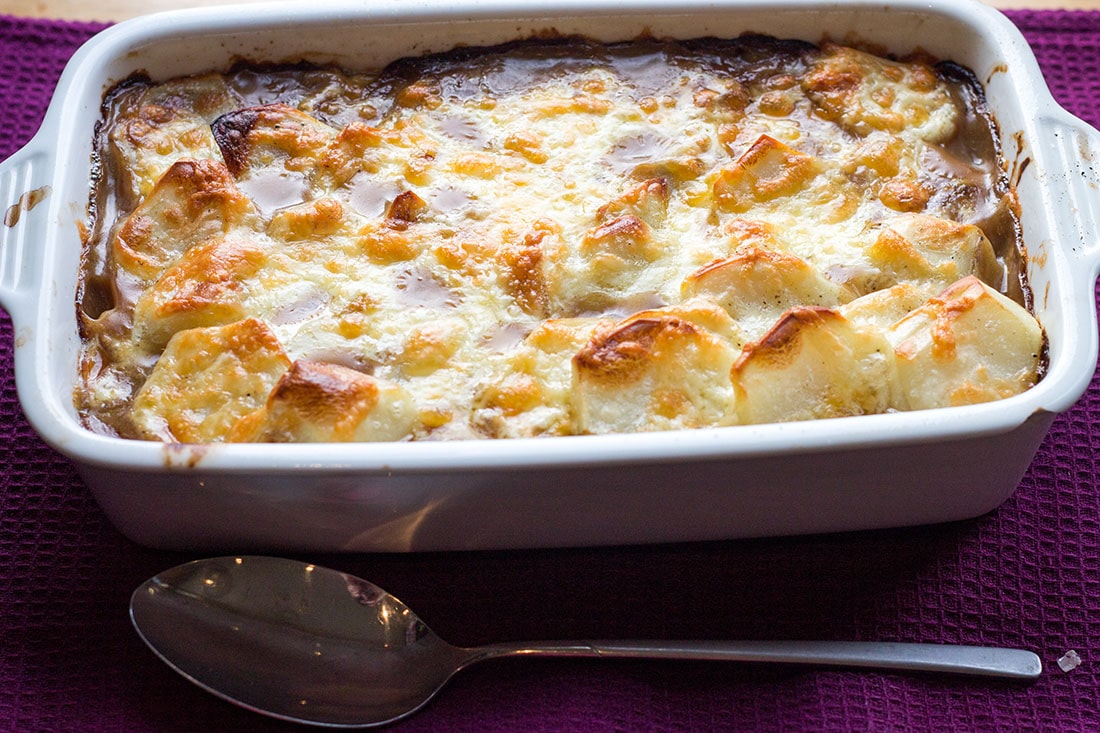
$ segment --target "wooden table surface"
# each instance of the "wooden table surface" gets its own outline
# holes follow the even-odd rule
[[[117,21],[138,15],[176,8],[194,7],[224,4],[214,0],[94,0],[4,0],[0,0],[0,13],[20,16],[78,20]],[[1100,0],[989,0],[990,4],[1000,8],[1041,8],[1100,9]],[[260,2],[264,0],[243,0],[247,2]]]

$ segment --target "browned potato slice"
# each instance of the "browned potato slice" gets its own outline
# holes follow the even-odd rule
[[[955,131],[959,112],[952,100],[946,85],[931,67],[918,63],[899,63],[852,48],[828,43],[822,45],[825,54],[815,61],[802,80],[802,88],[814,104],[817,115],[836,123],[853,134],[866,136],[877,130],[893,133],[909,132],[928,142],[942,142],[951,138]]]
[[[989,287],[973,275],[958,282],[895,324],[886,334],[894,346],[900,384],[908,409],[922,409],[985,402],[1018,394],[1034,384],[1038,378],[1043,336],[1038,322],[1018,304]]]
[[[188,443],[220,442],[229,434],[240,419],[263,406],[270,390],[291,364],[273,332],[261,320],[247,319],[229,325],[181,331],[173,337],[134,400],[133,421],[146,438]]]
[[[373,174],[377,172],[386,156],[387,149],[400,144],[402,140],[400,134],[394,130],[376,128],[360,122],[353,122],[338,131],[320,156],[320,169],[326,179],[328,187],[334,189],[349,183],[358,173]]]
[[[875,239],[866,252],[873,265],[898,282],[912,283],[928,290],[930,294],[938,293],[951,284],[968,275],[975,275],[987,283],[998,285],[1003,278],[1002,268],[997,261],[992,245],[980,228],[971,224],[962,224],[926,214],[904,214],[885,221]]]
[[[624,214],[634,214],[652,228],[662,224],[667,214],[671,192],[668,180],[664,178],[651,178],[633,186],[622,195],[599,209],[596,216],[602,223]]]
[[[149,195],[125,221],[111,245],[115,263],[131,276],[145,282],[153,282],[190,247],[241,226],[256,213],[249,199],[240,191],[225,166],[220,161],[204,160],[182,160],[172,165],[156,183]]]
[[[338,201],[332,198],[321,198],[298,205],[287,207],[275,213],[267,226],[266,233],[275,239],[287,242],[312,242],[337,235],[351,236],[355,234],[359,220]]]
[[[267,259],[261,247],[246,241],[219,238],[193,247],[185,252],[178,262],[167,270],[161,278],[141,295],[134,309],[134,330],[137,341],[148,348],[159,349],[177,332],[187,329],[227,324],[244,318],[248,283]]]
[[[108,153],[115,157],[115,166],[121,177],[120,192],[127,207],[134,205],[152,191],[157,181],[178,159],[221,160],[221,153],[211,132],[209,121],[235,107],[236,102],[224,78],[216,73],[165,82],[146,91],[136,103],[135,113],[110,130]]]
[[[273,388],[264,409],[244,421],[238,428],[235,438],[244,439],[251,429],[255,431],[248,439],[270,442],[303,442],[394,441],[410,436],[415,420],[415,408],[405,390],[396,384],[335,364],[299,360],[294,363]]]
[[[730,257],[712,262],[688,276],[682,284],[681,291],[685,298],[705,297],[722,306],[743,328],[748,338],[755,339],[764,334],[787,309],[798,305],[832,307],[847,299],[847,294],[838,286],[821,275],[819,271],[795,255],[748,246],[740,248]]]
[[[574,413],[578,432],[590,433],[649,431],[729,424],[734,421],[732,386],[728,374],[737,352],[728,341],[694,322],[672,312],[648,311],[636,315],[608,329],[599,329],[574,358]]]
[[[587,230],[580,243],[579,252],[584,259],[593,282],[599,286],[617,290],[627,290],[643,269],[658,258],[661,252],[660,243],[653,237],[651,228],[643,220],[632,214],[623,214]]]
[[[236,110],[221,117],[212,124],[212,131],[229,170],[262,213],[269,215],[280,209],[308,201],[323,191],[322,181],[330,171],[326,166],[326,153],[337,136],[337,131],[306,113],[284,104],[272,104]]]
[[[503,288],[524,312],[535,317],[544,318],[551,312],[551,286],[549,261],[559,258],[562,248],[560,230],[551,220],[540,219],[533,222],[521,239],[506,244],[500,251],[497,261]]]
[[[713,193],[717,207],[724,211],[745,212],[757,204],[796,194],[818,171],[818,164],[812,156],[802,153],[767,135],[760,135],[750,148],[731,165],[720,171],[713,185]]]
[[[855,325],[883,332],[896,322],[926,302],[927,296],[926,291],[911,284],[899,284],[860,297],[845,304],[838,308],[839,312]]]
[[[762,339],[746,346],[730,372],[736,396],[736,413],[741,423],[764,423],[880,413],[892,406],[896,380],[893,350],[884,336],[857,328],[835,310],[811,307],[797,307],[788,311]]]
[[[217,119],[212,125],[213,135],[231,172],[239,177],[277,162],[282,163],[288,170],[299,170],[311,168],[319,164],[324,152],[337,136],[337,131],[306,113],[284,104],[270,104],[236,110]]]

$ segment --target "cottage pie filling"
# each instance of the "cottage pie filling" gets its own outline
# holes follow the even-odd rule
[[[400,60],[372,75],[320,68],[241,65],[229,71],[158,82],[132,78],[109,93],[96,136],[98,165],[77,305],[84,348],[75,404],[90,430],[129,438],[177,442],[382,441],[519,437],[663,430],[812,419],[972,404],[1017,395],[1042,376],[1043,331],[1030,311],[1016,206],[980,87],[965,69],[919,56],[898,61],[849,47],[750,36],[677,42],[645,38],[609,46],[577,38],[539,39]]]

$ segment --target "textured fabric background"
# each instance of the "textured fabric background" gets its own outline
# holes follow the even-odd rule
[[[694,663],[508,660],[480,665],[458,676],[430,707],[394,731],[491,731],[927,730],[946,731],[1040,730],[1065,732],[1100,730],[1100,475],[1097,471],[1100,417],[1100,382],[1094,382],[1087,395],[1057,422],[1014,498],[988,517],[950,525],[849,535],[652,547],[525,552],[308,558],[369,578],[403,598],[442,636],[463,645],[510,639],[602,637],[701,638],[850,638],[997,644],[1035,649],[1047,670],[1034,685],[957,678]],[[22,417],[11,376],[12,327],[5,315],[0,327],[0,731],[163,731],[292,729],[244,712],[199,691],[161,665],[132,633],[127,617],[128,595],[146,576],[192,557],[148,550],[130,543],[109,525],[67,462],[38,441]],[[63,63],[99,26],[0,18],[0,157],[8,156],[35,133]],[[1100,125],[1100,13],[1018,12],[1011,15],[1032,42],[1057,98],[1074,114]],[[1067,674],[1055,660],[1073,648],[1084,663]]]

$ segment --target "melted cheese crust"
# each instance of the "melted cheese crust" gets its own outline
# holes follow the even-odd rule
[[[747,36],[733,41],[639,42],[604,46],[576,39],[519,43],[400,61],[375,76],[327,70],[253,70],[123,86],[110,100],[99,146],[105,165],[80,299],[85,344],[77,404],[88,426],[127,437],[172,441],[358,441],[530,436],[656,430],[807,419],[946,406],[1003,398],[1028,388],[1041,376],[1042,330],[1024,305],[1014,204],[976,85],[954,67],[882,58],[854,48]]]

